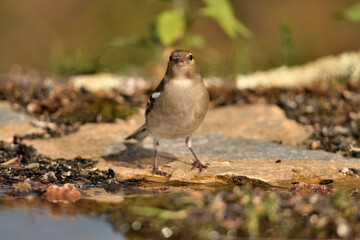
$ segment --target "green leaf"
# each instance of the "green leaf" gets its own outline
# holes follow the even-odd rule
[[[239,33],[246,38],[252,37],[252,33],[244,24],[237,20],[232,9],[232,7],[228,0],[203,0],[206,5],[204,8],[200,9],[200,14],[203,16],[207,16],[212,18],[217,21],[217,22],[226,33],[226,34],[232,38],[235,38],[237,35]]]
[[[115,47],[117,48],[135,46],[142,46],[146,45],[146,39],[140,36],[136,35],[131,35],[129,36],[119,36],[112,39],[107,45],[109,47]]]
[[[171,45],[180,38],[184,35],[185,27],[185,18],[181,14],[174,10],[166,10],[161,13],[157,18],[156,23],[156,32],[160,41],[164,46],[168,46]]]
[[[358,3],[343,11],[341,15],[346,19],[353,22],[360,23],[360,3]]]

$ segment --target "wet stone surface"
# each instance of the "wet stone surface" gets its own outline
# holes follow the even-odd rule
[[[219,133],[206,134],[208,135],[192,136],[193,148],[199,157],[214,158],[228,160],[265,160],[274,159],[297,160],[314,160],[321,161],[338,160],[346,162],[356,161],[353,159],[349,159],[330,153],[324,151],[285,147],[277,143],[273,143],[260,140],[252,140],[230,139]],[[153,154],[153,145],[151,141],[136,143],[132,142],[120,141],[111,143],[104,149],[103,154],[105,158],[133,159],[136,158],[151,157]],[[191,153],[187,148],[183,139],[169,140],[160,141],[159,156],[176,157],[184,156],[191,157]]]
[[[274,143],[257,140],[230,139],[218,133],[193,136],[193,148],[199,157],[208,167],[200,172],[191,166],[193,159],[192,155],[186,147],[183,140],[161,141],[159,151],[159,165],[161,170],[170,174],[169,178],[151,176],[151,170],[153,159],[152,141],[146,141],[142,143],[120,141],[111,143],[104,148],[102,156],[105,162],[100,161],[98,166],[111,166],[120,178],[143,176],[153,181],[163,181],[171,183],[181,182],[186,183],[216,184],[259,183],[281,186],[289,186],[292,181],[306,181],[310,182],[330,179],[345,180],[347,174],[339,171],[345,166],[359,170],[360,165],[357,159],[344,158],[342,156],[320,150],[311,150],[287,147]]]

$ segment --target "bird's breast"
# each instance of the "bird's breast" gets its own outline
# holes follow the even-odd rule
[[[203,83],[188,79],[176,79],[175,81],[169,82],[155,102],[152,110],[147,117],[147,125],[150,131],[151,132],[161,138],[172,138],[185,137],[189,135],[194,131],[195,131],[202,121],[206,113],[209,100],[209,95]]]

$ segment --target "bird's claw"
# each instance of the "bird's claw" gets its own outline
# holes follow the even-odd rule
[[[198,168],[200,172],[204,169],[208,167],[208,166],[202,164],[199,160],[195,160],[192,165],[193,166],[191,170],[195,169],[193,168]]]
[[[157,168],[153,168],[153,172],[152,170],[153,174],[163,176],[169,176],[169,174],[165,172],[161,171]]]

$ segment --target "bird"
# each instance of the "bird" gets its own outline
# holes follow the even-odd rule
[[[203,165],[193,150],[192,145],[191,137],[193,133],[199,126],[202,122],[208,109],[209,99],[209,94],[201,77],[199,65],[192,52],[185,50],[175,50],[170,54],[165,75],[162,80],[149,98],[146,106],[145,115],[145,123],[132,134],[128,136],[125,140],[134,139],[141,141],[150,133],[153,137],[153,156],[154,154],[153,174],[166,176],[170,174],[159,170],[157,153],[159,148],[159,141],[162,139],[173,139],[184,138],[187,147],[190,151],[195,159],[192,169],[197,167],[200,172],[208,165]]]

